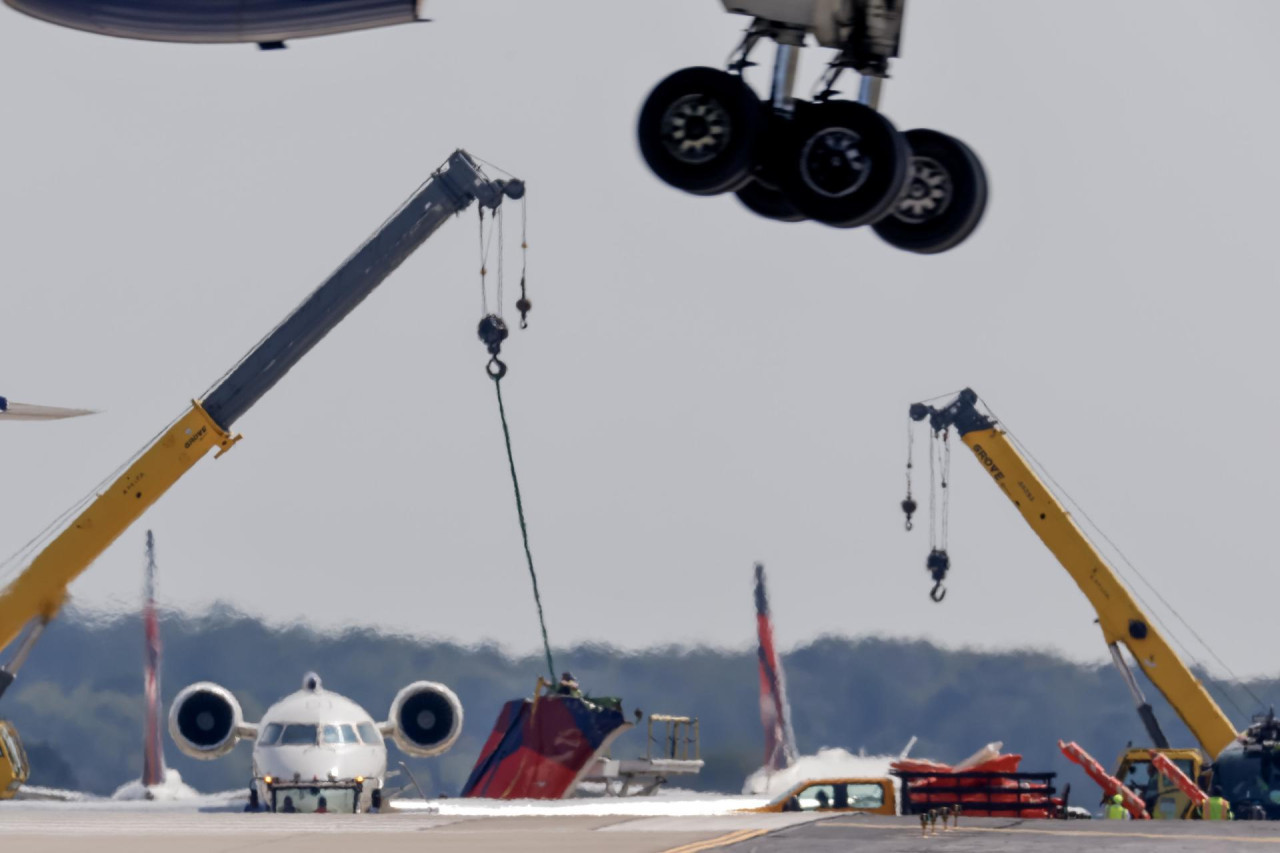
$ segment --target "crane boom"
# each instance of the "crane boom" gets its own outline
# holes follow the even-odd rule
[[[968,388],[942,409],[917,403],[910,408],[913,421],[928,419],[933,430],[940,433],[953,427],[984,469],[1080,587],[1094,609],[1106,643],[1113,648],[1123,643],[1149,681],[1156,685],[1208,754],[1214,757],[1237,739],[1237,730],[1200,681],[1182,661],[1106,561],[996,423],[977,409],[977,395]]]
[[[240,438],[229,430],[238,419],[450,217],[477,201],[485,207],[498,208],[504,196],[518,198],[523,192],[523,183],[488,179],[465,151],[458,150],[362,245],[290,315],[265,338],[200,401],[193,401],[191,407],[144,449],[107,488],[95,497],[0,593],[0,649],[12,642],[29,621],[47,622],[59,611],[68,586],[160,496],[207,453],[217,448],[219,456]],[[0,693],[13,675],[0,670]]]

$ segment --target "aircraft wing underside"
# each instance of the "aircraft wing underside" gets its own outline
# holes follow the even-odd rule
[[[199,0],[3,0],[6,4],[27,15],[59,25],[103,35],[158,41],[205,43],[255,42],[269,46],[289,40],[418,21],[418,0]]]

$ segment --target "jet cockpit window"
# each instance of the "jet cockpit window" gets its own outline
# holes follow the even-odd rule
[[[317,724],[290,724],[285,726],[280,741],[280,745],[315,745],[317,741]]]
[[[352,724],[340,724],[338,725],[325,725],[323,728],[323,743],[328,744],[359,744],[355,728]]]
[[[269,723],[263,730],[258,741],[258,745],[273,745],[277,743],[281,735],[283,727],[280,723]]]
[[[372,723],[365,722],[358,724],[359,734],[364,743],[368,745],[382,745],[383,739],[381,735]]]

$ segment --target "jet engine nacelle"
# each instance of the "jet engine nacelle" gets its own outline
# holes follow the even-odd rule
[[[207,43],[256,42],[264,46],[280,46],[287,40],[411,22],[422,18],[422,0],[221,0],[36,0],[3,0],[7,5],[38,19],[67,27],[104,35],[160,41]]]
[[[401,750],[414,757],[428,757],[442,754],[452,746],[461,733],[463,718],[462,704],[452,690],[440,683],[420,681],[406,686],[396,696],[392,703],[389,716],[393,739]]]
[[[228,690],[212,682],[199,682],[184,688],[173,701],[169,716],[169,731],[175,743],[184,754],[196,759],[209,760],[223,756],[235,747],[244,726],[241,706]]]

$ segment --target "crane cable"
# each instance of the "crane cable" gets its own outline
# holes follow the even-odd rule
[[[949,528],[949,503],[950,447],[947,430],[937,431],[931,429],[929,452],[929,510],[930,552],[926,560],[926,567],[935,583],[929,595],[934,602],[939,603],[946,597],[946,589],[943,584],[950,567],[947,548]],[[914,504],[908,493],[908,500],[903,502],[903,510],[909,512],[908,504]],[[909,445],[909,469],[911,450]]]
[[[548,670],[553,682],[555,670],[538,585],[538,581],[530,548],[528,533],[519,484],[513,457],[510,433],[501,392],[501,376],[491,374],[496,393],[513,487],[523,544],[537,612]]]
[[[905,516],[905,530],[909,532],[913,530],[913,516],[919,507],[912,494],[912,482],[914,439],[913,423],[908,417],[907,424],[907,438],[908,450],[905,477],[906,481],[906,495],[900,506]]]
[[[501,383],[507,372],[507,365],[499,358],[502,343],[510,334],[502,318],[503,283],[504,223],[501,206],[495,212],[496,230],[492,224],[486,241],[484,225],[484,208],[480,207],[481,282],[482,308],[485,312],[478,328],[478,334],[491,356],[485,371],[494,384],[524,551],[532,588],[550,682],[555,682],[555,670],[536,571],[531,551],[525,513],[514,458],[510,431],[501,390]],[[521,312],[521,328],[527,328],[527,315],[531,305],[526,295],[527,236],[524,212],[526,208],[522,205],[522,242],[521,298],[517,305]],[[493,242],[494,229],[497,233],[498,247],[496,278],[496,302],[493,313],[489,312],[486,282],[488,254]]]

